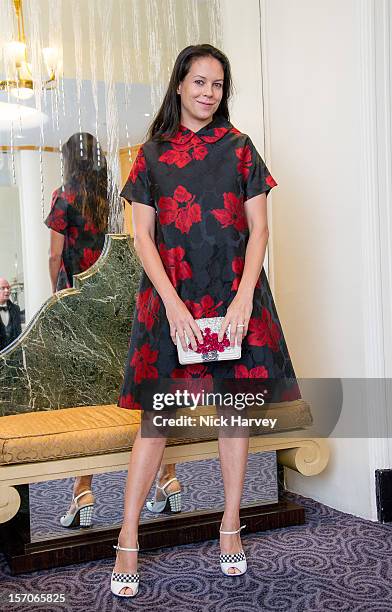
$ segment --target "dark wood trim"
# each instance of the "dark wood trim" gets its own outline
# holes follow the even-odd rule
[[[285,467],[278,462],[277,463],[277,479],[278,497],[280,500],[286,488],[285,485]]]
[[[15,555],[23,555],[25,552],[25,547],[27,543],[30,543],[31,536],[30,529],[30,518],[29,487],[28,483],[23,485],[15,485],[14,487],[19,493],[21,500],[19,511],[12,519],[5,523],[0,525],[0,544],[3,538],[3,530],[8,539],[12,539],[12,548]],[[2,549],[0,546],[0,552]]]

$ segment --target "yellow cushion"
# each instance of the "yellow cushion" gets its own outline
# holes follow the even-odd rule
[[[140,424],[140,411],[120,408],[116,405],[105,405],[101,406],[87,406],[29,413],[0,417],[0,465],[39,462],[126,451],[131,449]],[[167,444],[185,444],[200,440],[215,439],[215,432],[198,427],[196,431],[190,430],[190,438],[170,439]],[[214,413],[214,406],[198,407],[205,414]]]
[[[126,410],[113,405],[87,406],[6,416],[0,418],[0,464],[10,464],[43,461],[123,451],[131,448],[140,423],[140,412],[135,410]]]

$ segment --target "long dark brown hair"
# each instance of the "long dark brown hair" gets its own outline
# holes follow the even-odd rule
[[[224,77],[222,98],[214,117],[221,116],[229,120],[229,114],[228,103],[233,91],[230,63],[225,54],[215,47],[209,44],[202,44],[198,45],[192,45],[185,48],[180,52],[175,62],[167,90],[160,108],[156,116],[147,133],[147,140],[160,141],[163,134],[170,137],[174,136],[178,131],[180,125],[181,109],[181,99],[177,91],[178,86],[188,73],[194,59],[210,56],[218,60],[222,65]]]
[[[98,157],[97,140],[92,134],[85,132],[79,132],[72,135],[62,147],[64,166],[64,183],[70,183],[76,187],[77,195],[74,204],[85,218],[96,226],[99,231],[103,232],[107,231],[109,208],[107,189],[107,166],[106,159],[101,150]]]

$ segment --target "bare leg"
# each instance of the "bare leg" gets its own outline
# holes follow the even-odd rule
[[[222,530],[227,531],[233,531],[239,529],[240,525],[239,511],[247,463],[249,443],[249,437],[232,438],[231,437],[219,437],[219,452],[224,486],[225,502],[224,513],[222,519]],[[232,554],[241,550],[241,543],[240,534],[230,535],[224,535],[220,534],[220,540],[221,552],[224,554]],[[233,574],[240,573],[236,568],[229,568],[229,573]]]
[[[74,482],[73,492],[73,496],[75,497],[84,491],[91,490],[93,475],[87,475],[85,476],[81,476],[76,478]],[[87,504],[94,503],[94,494],[87,494],[78,500],[78,504]],[[69,510],[73,513],[76,509],[75,504],[73,501]]]
[[[173,478],[176,478],[176,464],[162,464],[159,470],[157,477],[157,484],[162,487],[164,484]],[[165,490],[166,494],[170,494],[172,493],[181,491],[181,487],[179,481],[174,481],[167,486]],[[155,500],[158,501],[165,499],[162,491],[156,488],[155,493]]]
[[[176,477],[176,464],[161,464],[157,477],[157,484],[161,486],[171,479]],[[91,490],[93,476],[91,475],[77,477],[74,482],[73,493],[74,497],[86,490]],[[180,491],[182,490],[179,481],[170,483],[166,489],[166,493],[168,494]],[[83,504],[94,503],[94,496],[91,494],[86,494],[79,503],[83,502]],[[156,488],[155,494],[155,498],[157,501],[165,499],[164,498],[163,492]],[[72,502],[70,509],[72,513],[76,510],[74,502]]]
[[[161,462],[166,442],[166,438],[142,438],[139,430],[133,446],[130,458],[125,494],[124,509],[124,519],[119,538],[119,545],[124,547],[137,548],[139,519],[143,505],[154,480]],[[137,567],[137,553],[118,551],[115,567],[116,572],[136,573]],[[124,588],[120,592],[128,595],[132,594],[132,588]]]
[[[157,484],[161,486],[171,479],[176,477],[176,464],[161,464],[157,477]],[[74,482],[73,493],[74,497],[86,490],[91,490],[93,476],[91,475],[77,477]],[[169,484],[166,488],[167,495],[181,490],[180,482],[176,481]],[[87,494],[78,502],[85,504],[94,503],[95,499],[93,494]],[[159,501],[164,499],[163,492],[156,488],[155,495],[155,499]],[[76,509],[74,502],[71,503],[70,511],[74,512]]]

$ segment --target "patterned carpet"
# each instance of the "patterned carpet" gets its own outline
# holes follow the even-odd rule
[[[182,511],[186,512],[223,507],[224,500],[221,473],[218,458],[180,464],[177,467],[177,475],[183,488],[182,503]],[[32,538],[34,542],[40,538],[64,534],[64,529],[59,523],[59,517],[66,511],[72,496],[73,479],[65,479],[30,485],[30,505]],[[276,465],[276,452],[249,454],[242,504],[258,502],[272,503],[277,500]],[[122,523],[123,499],[126,471],[94,476],[93,488],[96,499],[94,511],[94,525],[98,527],[117,525]],[[154,515],[144,508],[141,520],[154,520]],[[154,492],[154,486],[147,497],[152,499]]]
[[[150,552],[140,553],[141,586],[137,598],[129,600],[116,599],[109,591],[109,580],[113,563],[111,559],[11,577],[4,559],[0,555],[0,609],[24,611],[32,610],[94,612],[135,610],[166,612],[171,609],[175,612],[251,612],[255,611],[292,612],[346,611],[353,612],[390,612],[392,608],[392,525],[382,525],[348,515],[306,498],[287,492],[285,498],[301,504],[306,508],[306,525],[246,535],[246,530],[242,538],[249,565],[248,571],[244,576],[233,578],[222,576],[218,564],[218,540]],[[6,605],[8,593],[65,593],[65,604],[35,604]]]

